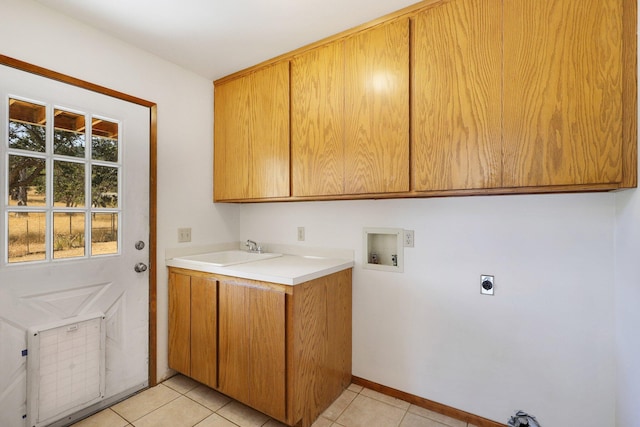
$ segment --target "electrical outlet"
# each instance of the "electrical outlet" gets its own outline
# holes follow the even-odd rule
[[[191,242],[191,228],[178,228],[178,242],[181,243],[187,242]]]
[[[494,276],[492,275],[481,275],[480,286],[481,284],[480,288],[481,294],[486,295],[494,295],[494,288],[495,290],[494,281]]]
[[[297,230],[297,240],[300,241],[304,241],[305,239],[305,227],[298,227]]]
[[[414,230],[404,230],[403,242],[403,246],[406,247],[414,247]]]

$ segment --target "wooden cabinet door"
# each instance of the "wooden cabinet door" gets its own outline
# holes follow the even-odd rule
[[[286,357],[285,350],[286,346],[285,323],[285,293],[261,288],[246,288],[249,296],[249,309],[250,313],[248,321],[249,345],[249,379],[250,401],[253,406],[260,411],[277,418],[284,419],[286,415],[285,410],[285,387],[286,383],[285,368]]]
[[[221,281],[219,289],[219,387],[220,391],[241,401],[262,412],[279,419],[284,419],[286,415],[285,409],[285,344],[285,293],[246,285],[241,283]]]
[[[409,191],[409,18],[387,23],[345,39],[345,194],[400,192]]]
[[[217,387],[217,319],[216,280],[193,276],[191,280],[191,377],[192,378],[211,387]]]
[[[340,195],[344,193],[344,42],[338,41],[306,52],[291,61],[291,149],[292,196]]]
[[[191,314],[190,304],[191,296],[190,276],[173,272],[170,272],[169,277],[168,295],[169,303],[169,318],[168,333],[169,337],[168,352],[169,367],[188,376],[191,376],[191,353],[190,336]]]
[[[412,139],[411,152],[412,190],[419,191],[495,188],[501,186],[502,126],[501,50],[502,46],[502,0],[455,0],[428,9],[415,16],[412,37]]]
[[[250,125],[251,115],[251,86],[249,75],[215,86],[214,105],[214,200],[244,199],[250,197],[250,149],[251,129]]]
[[[249,345],[248,323],[249,309],[245,287],[221,280],[219,284],[219,353],[218,357],[219,369],[219,388],[221,392],[244,402],[248,404],[249,398],[248,370],[249,360],[249,353],[247,349]]]
[[[289,197],[289,62],[282,62],[215,86],[214,102],[214,200],[237,200]]]
[[[508,187],[592,184],[621,182],[622,177],[621,156],[622,136],[622,0],[547,0],[543,1],[509,0],[504,3],[504,133],[503,186]]]

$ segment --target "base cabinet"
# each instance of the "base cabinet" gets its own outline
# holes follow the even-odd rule
[[[342,392],[351,383],[351,341],[352,273],[349,269],[293,286],[256,281],[175,268],[169,268],[169,359],[170,367],[211,387],[288,425],[310,426],[317,418]],[[213,327],[212,333],[203,333],[202,323]],[[214,381],[209,377],[213,371]]]

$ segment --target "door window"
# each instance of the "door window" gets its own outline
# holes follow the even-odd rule
[[[118,254],[120,237],[119,228],[121,212],[121,194],[120,123],[88,112],[84,112],[10,96],[6,144],[6,188],[4,206],[7,242],[7,263],[57,260]]]

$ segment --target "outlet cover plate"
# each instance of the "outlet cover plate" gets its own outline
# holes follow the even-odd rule
[[[178,228],[178,242],[180,243],[191,242],[191,228]]]
[[[480,286],[480,290],[482,295],[494,295],[495,286],[494,277],[493,275],[481,275]],[[485,282],[491,283],[490,284],[490,286],[485,284]]]
[[[414,247],[414,230],[403,230],[403,246],[406,247]]]

